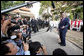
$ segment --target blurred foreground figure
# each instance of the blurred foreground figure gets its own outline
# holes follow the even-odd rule
[[[7,41],[6,41],[2,43],[1,44],[1,48],[0,46],[1,49],[0,54],[5,55],[17,55],[17,54],[19,50],[15,44]],[[23,42],[23,49],[24,53],[23,54],[21,53],[18,55],[30,55],[29,46],[28,44]]]
[[[63,50],[59,48],[57,50],[56,48],[53,52],[53,55],[67,55],[67,53]]]

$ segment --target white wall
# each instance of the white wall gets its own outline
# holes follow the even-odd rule
[[[39,2],[36,3],[35,4],[34,2],[33,7],[30,8],[31,14],[32,12],[35,16],[35,18],[38,18],[39,16],[39,12],[41,3]]]

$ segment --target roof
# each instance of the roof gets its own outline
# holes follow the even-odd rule
[[[34,14],[30,12],[28,12],[24,11],[28,9],[25,7],[23,8],[17,9],[10,12],[12,14],[17,14],[18,13],[22,16],[31,16],[29,17],[34,16]],[[26,9],[23,11],[19,9],[21,9]]]
[[[30,11],[28,8],[24,7],[21,7],[23,8],[20,8],[20,10],[25,11],[31,12]]]

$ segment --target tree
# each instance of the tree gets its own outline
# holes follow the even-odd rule
[[[16,6],[25,2],[26,1],[1,1],[1,10],[3,10],[11,7]]]
[[[56,8],[53,10],[52,11],[54,15],[60,14],[60,12],[65,12],[70,13],[70,18],[73,19],[73,17],[76,15],[72,13],[74,13],[78,14],[77,17],[79,14],[79,17],[83,18],[83,7],[80,7],[80,5],[83,5],[83,1],[53,1],[55,5]],[[50,6],[52,9],[51,1],[41,1],[42,6],[41,4],[40,14],[48,7]],[[73,8],[77,9],[73,11],[72,10]]]
[[[47,13],[46,13],[41,16],[45,19],[48,19],[49,17],[53,17],[49,14]]]
[[[41,7],[39,13],[39,14],[43,14],[42,13],[46,8],[51,7],[51,1],[40,1],[41,5]]]

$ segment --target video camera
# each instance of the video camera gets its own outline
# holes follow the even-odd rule
[[[18,23],[14,20],[11,20],[11,23],[17,24]]]
[[[22,34],[23,38],[23,40],[26,44],[26,38],[30,35],[26,34]]]

